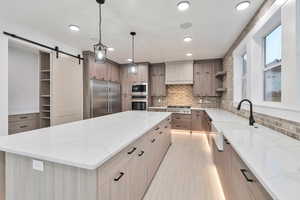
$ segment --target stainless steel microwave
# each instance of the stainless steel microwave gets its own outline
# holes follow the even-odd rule
[[[133,84],[132,87],[132,96],[147,96],[148,94],[148,84],[146,83],[139,83],[137,84]]]

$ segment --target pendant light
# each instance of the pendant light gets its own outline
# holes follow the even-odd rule
[[[134,44],[135,46],[134,41],[134,37],[136,36],[136,32],[130,32],[130,34],[132,37],[132,58],[131,67],[128,69],[130,69],[130,73],[136,73],[137,71],[137,66],[135,62],[134,53],[135,53],[134,50]]]
[[[105,2],[105,0],[96,0],[99,5],[99,41],[98,43],[94,45],[94,49],[95,57],[96,62],[104,63],[106,59],[107,50],[107,46],[103,45],[102,42],[102,31],[101,27],[102,23],[102,18],[101,7]]]

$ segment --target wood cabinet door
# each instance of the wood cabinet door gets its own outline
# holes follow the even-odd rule
[[[194,79],[193,92],[194,96],[218,96],[216,90],[218,87],[218,81],[215,75],[221,68],[221,61],[219,60],[208,60],[206,61],[198,61],[200,62],[194,64]]]
[[[130,169],[130,199],[133,200],[141,200],[145,192],[147,185],[147,158],[149,158],[145,155],[148,154],[148,149],[145,148],[145,140],[142,140],[136,147],[137,149],[135,153],[135,154],[131,160]]]
[[[232,158],[231,177],[231,182],[233,190],[232,191],[231,196],[232,200],[242,200],[240,199],[247,200],[255,200],[254,196],[253,196],[248,187],[248,185],[247,181],[244,176],[242,171],[244,168],[240,161],[238,160],[236,156],[233,155]]]
[[[153,97],[159,96],[159,91],[158,93],[159,87],[158,89],[159,85],[158,80],[159,76],[155,75],[152,75],[151,78],[150,86],[151,92],[151,96],[155,96]]]
[[[121,168],[120,169],[115,175],[115,177],[113,177],[107,182],[99,186],[99,191],[98,196],[99,194],[99,200],[121,200],[119,199],[126,200],[133,200],[131,199],[130,198],[130,191],[131,187],[130,182],[130,171],[129,173],[130,165],[130,160],[128,163]]]
[[[193,109],[192,114],[192,130],[197,131],[204,131],[203,124],[202,125],[204,115],[204,111],[194,111]]]
[[[123,94],[122,97],[122,111],[127,111],[132,110],[131,100],[131,96],[130,96],[127,94]]]
[[[220,179],[223,189],[224,194],[227,200],[228,199],[232,199],[232,193],[234,188],[232,186],[231,176],[232,170],[231,172],[232,158],[232,149],[230,145],[227,140],[224,140],[224,144],[223,148],[224,148],[221,160],[221,168],[222,173],[221,174]]]
[[[147,144],[146,149],[147,147],[148,156],[149,156],[147,160],[147,184],[150,184],[152,179],[155,174],[156,171],[159,164],[158,163],[159,151],[158,147],[159,147],[158,143],[158,139],[156,135],[152,133],[152,135],[151,133],[147,139]]]
[[[201,89],[199,93],[200,93],[200,96],[208,96],[210,95],[211,87],[211,73],[210,65],[207,63],[203,63],[205,64],[201,64],[200,69],[200,83]]]
[[[110,80],[114,82],[120,82],[120,70],[119,66],[118,66],[114,64],[110,64],[110,71],[109,69],[110,75]]]
[[[157,84],[158,92],[158,96],[167,96],[166,91],[165,76],[166,75],[159,75],[157,78]]]
[[[101,80],[108,80],[108,76],[107,72],[108,72],[107,64],[105,63],[95,63],[96,73],[96,79]]]
[[[151,96],[158,96],[156,97],[166,96],[166,92],[165,77],[165,65],[163,64],[155,64],[151,66],[150,71],[150,76],[151,92]]]
[[[87,63],[89,75],[90,80],[91,79],[93,79],[97,77],[96,68],[96,64],[94,62],[94,58],[92,57],[88,57],[88,61]]]
[[[148,83],[149,79],[148,64],[139,64],[138,67],[138,82],[144,83]]]
[[[196,96],[200,96],[200,91],[202,86],[200,84],[200,65],[198,64],[194,64],[194,78],[193,91],[193,95]]]

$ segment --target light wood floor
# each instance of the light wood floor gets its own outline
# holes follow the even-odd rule
[[[219,180],[216,169],[213,163],[210,150],[206,139],[206,135],[199,133],[194,133],[191,135],[187,132],[179,132],[172,131],[172,137],[173,143],[169,150],[156,175],[148,191],[145,196],[144,200],[224,200],[223,192]]]

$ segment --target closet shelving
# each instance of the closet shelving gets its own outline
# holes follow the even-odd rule
[[[50,124],[51,116],[50,117],[51,110],[51,70],[50,53],[40,51],[40,126],[41,128],[48,127],[49,127],[51,123]]]

